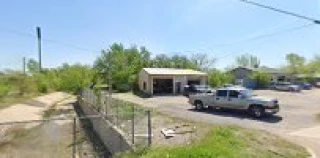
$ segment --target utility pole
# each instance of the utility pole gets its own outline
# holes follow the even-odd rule
[[[22,64],[23,68],[22,66],[23,70],[23,74],[26,75],[26,59],[27,58],[23,57],[22,62],[23,66]]]
[[[39,72],[42,72],[42,61],[41,46],[41,31],[40,27],[36,27],[37,33],[38,45],[38,49],[39,63]]]

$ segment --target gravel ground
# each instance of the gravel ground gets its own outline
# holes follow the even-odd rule
[[[159,111],[177,117],[206,123],[223,124],[237,125],[248,128],[261,129],[274,133],[294,142],[301,144],[311,149],[320,158],[320,122],[315,115],[320,113],[320,89],[315,89],[313,90],[307,90],[300,93],[295,93],[266,90],[262,90],[254,91],[254,94],[278,98],[280,105],[280,112],[276,115],[260,119],[253,119],[244,112],[238,111],[212,110],[200,111],[202,112],[196,111],[187,103],[188,99],[182,96],[158,96],[151,98],[140,98],[136,96],[128,94],[116,94],[115,97],[140,104],[144,105],[151,108],[155,108]]]

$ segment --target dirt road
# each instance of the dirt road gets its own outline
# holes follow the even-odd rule
[[[0,122],[1,122],[24,121],[42,119],[42,114],[45,109],[53,104],[66,98],[70,97],[70,95],[66,93],[59,92],[55,92],[50,94],[31,99],[24,103],[16,104],[5,109],[0,110]]]

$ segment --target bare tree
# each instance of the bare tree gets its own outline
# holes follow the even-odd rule
[[[208,54],[204,53],[194,53],[196,54],[192,54],[191,58],[189,59],[196,65],[197,69],[204,71],[208,71],[209,69],[213,67],[213,66],[216,61],[216,59],[209,56]]]

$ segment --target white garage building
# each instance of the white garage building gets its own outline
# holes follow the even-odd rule
[[[158,94],[179,94],[183,92],[183,87],[187,85],[191,85],[193,84],[197,85],[201,84],[205,84],[207,83],[207,79],[208,77],[206,73],[189,69],[184,69],[164,68],[144,68],[140,71],[139,76],[139,84],[140,90],[141,90],[146,93],[151,95]]]

